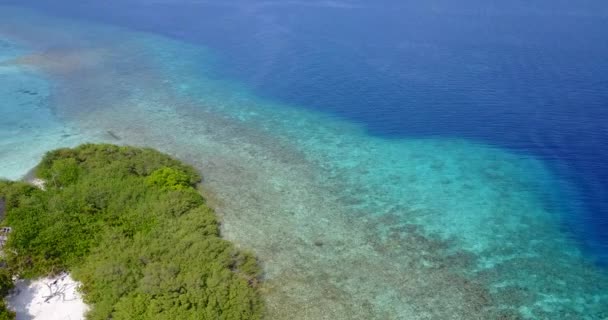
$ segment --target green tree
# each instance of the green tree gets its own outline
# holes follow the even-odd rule
[[[8,294],[9,290],[13,288],[12,276],[9,270],[4,267],[0,267],[0,297],[4,297]],[[4,299],[0,299],[0,320],[10,320],[15,319],[15,313],[7,309]]]
[[[186,173],[181,171],[177,169],[167,167],[163,167],[152,172],[146,179],[146,183],[151,186],[157,186],[164,189],[175,190],[181,190],[190,188],[190,177]]]
[[[257,285],[261,275],[256,259],[220,237],[217,218],[194,187],[201,178],[193,168],[151,149],[88,144],[72,149],[61,149],[47,153],[37,169],[37,175],[49,182],[45,191],[30,187],[22,183],[0,182],[0,198],[6,199],[6,215],[4,223],[14,228],[7,243],[7,259],[10,273],[33,277],[69,270],[76,279],[82,282],[84,297],[92,308],[87,317],[94,320],[121,319],[200,319],[239,320],[260,319],[264,310]]]

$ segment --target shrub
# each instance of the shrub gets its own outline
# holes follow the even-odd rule
[[[194,187],[201,177],[191,167],[151,149],[87,144],[74,149],[60,149],[47,154],[37,168],[37,175],[49,181],[46,192],[20,183],[0,182],[0,198],[6,199],[6,217],[4,223],[14,228],[7,243],[6,257],[11,271],[29,278],[69,270],[83,285],[84,298],[92,307],[87,319],[216,319],[233,320],[260,319],[263,309],[256,284],[261,274],[254,257],[238,250],[229,242],[220,238],[217,218]]]
[[[190,188],[190,177],[185,173],[177,169],[167,167],[163,167],[152,172],[151,175],[146,178],[146,183],[151,186],[156,186],[168,190],[182,190]]]
[[[2,298],[8,294],[9,290],[13,288],[12,276],[9,270],[4,267],[0,267],[0,320],[10,320],[15,319],[15,313],[7,309],[5,302]],[[4,262],[1,263],[4,264]]]

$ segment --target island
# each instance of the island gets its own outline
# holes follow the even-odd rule
[[[0,206],[3,216],[1,227],[5,228],[0,271],[0,295],[8,295],[15,279],[34,279],[68,274],[81,284],[79,290],[89,308],[85,318],[92,320],[149,319],[161,320],[188,319],[242,320],[263,318],[264,305],[259,290],[261,271],[256,257],[221,238],[218,218],[196,189],[201,177],[194,168],[152,149],[104,144],[87,144],[71,149],[66,148],[48,152],[35,170],[35,177],[44,181],[44,188],[26,182],[0,181]],[[14,319],[14,314],[2,299],[0,306],[0,319]]]

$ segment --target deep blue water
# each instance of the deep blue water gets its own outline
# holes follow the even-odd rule
[[[575,183],[581,201],[569,200],[570,220],[565,227],[571,229],[591,255],[608,263],[608,4],[602,0],[576,1],[417,1],[308,1],[266,2],[244,1],[179,1],[36,1],[32,6],[60,15],[94,20],[161,34],[190,42],[203,44],[217,52],[220,59],[217,69],[218,76],[232,78],[252,88],[260,95],[295,105],[317,109],[363,124],[371,134],[387,138],[422,136],[463,137],[535,155],[546,160],[556,173]]]

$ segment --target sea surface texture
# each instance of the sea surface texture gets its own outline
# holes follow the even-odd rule
[[[268,304],[268,319],[346,319],[608,319],[608,4],[604,1],[383,1],[168,1],[14,1],[0,0],[0,177],[15,179],[25,176],[47,150],[89,141],[154,147],[193,164],[204,173],[203,192],[222,218],[222,235],[259,256],[266,275],[262,290]]]

